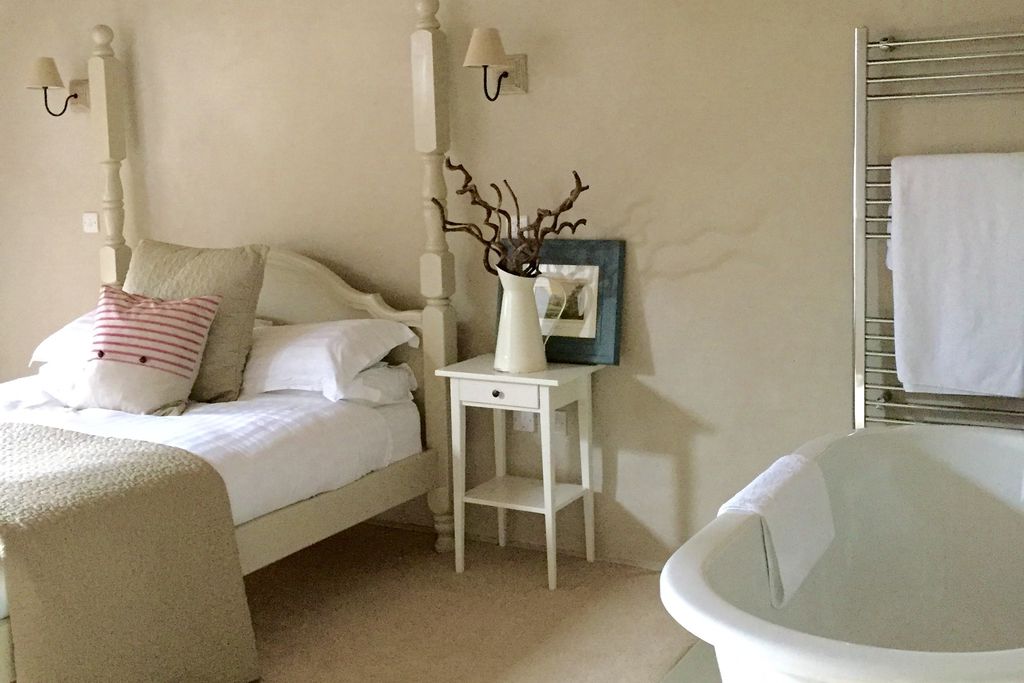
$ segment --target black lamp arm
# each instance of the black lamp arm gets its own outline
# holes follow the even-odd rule
[[[488,93],[488,80],[487,75],[488,65],[483,65],[483,86],[486,99],[491,102],[496,101],[500,93],[501,81],[510,75],[506,70],[502,72],[497,81],[497,87],[493,97]]]
[[[48,102],[48,90],[47,86],[42,88],[44,95],[44,105],[47,111],[51,116],[58,117],[63,115],[67,111],[70,100],[78,98],[78,93],[71,93],[66,99],[62,110],[58,113],[53,112],[50,108]]]

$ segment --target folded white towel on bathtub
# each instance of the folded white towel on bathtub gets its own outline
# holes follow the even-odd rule
[[[892,255],[896,369],[907,392],[974,393],[1024,398],[1024,307],[1021,303],[1024,276],[1024,153],[1004,154],[965,154],[900,157],[892,160]]]
[[[790,454],[779,459],[719,509],[719,513],[740,512],[756,514],[761,517],[772,606],[782,607],[797,590],[836,537],[829,497],[821,469],[816,462],[798,454]]]

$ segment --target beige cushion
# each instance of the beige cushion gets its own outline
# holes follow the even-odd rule
[[[262,285],[267,247],[261,244],[225,249],[202,249],[144,240],[135,249],[124,285],[125,291],[165,299],[179,299],[196,296],[219,295],[222,301],[212,325],[199,372],[190,396],[193,401],[215,402],[236,400],[240,391],[246,358],[252,343],[252,333],[257,303]]]

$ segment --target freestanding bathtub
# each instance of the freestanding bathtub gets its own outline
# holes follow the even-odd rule
[[[764,545],[759,517],[744,513],[725,513],[701,530],[671,557],[661,575],[661,599],[678,623],[715,647],[723,683],[912,682],[1024,683],[1024,434],[1010,430],[919,425],[862,430],[847,436],[822,438],[808,443],[797,451],[818,461],[824,473],[835,522],[837,536],[803,584],[781,610],[770,605]]]

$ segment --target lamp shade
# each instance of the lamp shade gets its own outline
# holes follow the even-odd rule
[[[508,57],[504,49],[499,32],[494,28],[474,28],[463,66],[467,67],[500,66],[508,66]]]
[[[34,61],[32,69],[30,73],[28,82],[26,87],[30,89],[53,88],[64,88],[64,84],[59,73],[54,59],[50,57],[40,57]]]

